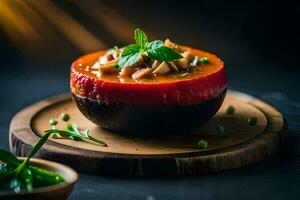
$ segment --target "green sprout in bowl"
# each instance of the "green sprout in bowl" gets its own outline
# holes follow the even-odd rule
[[[14,155],[8,151],[0,149],[0,161],[2,161],[0,164],[0,188],[6,190],[12,190],[17,193],[24,190],[29,192],[36,188],[40,187],[53,185],[62,183],[64,180],[59,174],[29,164],[31,158],[36,154],[45,143],[52,132],[46,132],[39,140],[33,148],[31,152],[28,157],[24,161],[20,160]]]

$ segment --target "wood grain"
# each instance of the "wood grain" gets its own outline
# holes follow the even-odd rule
[[[108,147],[102,147],[84,142],[74,141],[67,139],[50,139],[37,156],[70,165],[80,171],[89,172],[95,172],[99,174],[128,175],[177,175],[196,174],[220,171],[239,167],[254,163],[278,152],[286,137],[286,127],[285,122],[281,114],[271,106],[257,99],[241,93],[229,92],[222,107],[215,117],[211,120],[196,133],[190,133],[151,138],[139,137],[127,137],[103,130],[90,122],[78,111],[75,105],[71,100],[69,95],[63,95],[44,100],[21,111],[12,119],[10,130],[10,147],[18,156],[26,156],[42,134],[44,130],[50,128],[48,122],[49,118],[58,117],[61,112],[69,112],[72,117],[70,122],[79,124],[80,129],[90,129],[94,136],[102,139],[108,143]],[[221,123],[231,134],[228,139],[221,139],[216,135],[215,126]],[[209,148],[202,150],[197,148],[196,144],[201,138],[209,142]],[[251,116],[258,116],[258,122],[256,126],[249,126],[246,119]],[[226,115],[225,110],[229,104],[236,108],[236,113],[232,115]],[[66,124],[60,123],[61,129]]]

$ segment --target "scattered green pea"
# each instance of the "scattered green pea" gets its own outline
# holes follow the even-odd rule
[[[229,105],[226,110],[227,115],[231,115],[235,113],[235,108],[231,105]]]
[[[49,124],[52,126],[54,126],[58,124],[58,121],[55,119],[51,118],[49,121]]]
[[[209,61],[207,57],[201,57],[199,60],[201,64],[205,64],[209,63]]]
[[[70,118],[70,116],[66,113],[62,112],[64,113],[61,113],[61,119],[64,121],[68,121]]]
[[[52,136],[53,139],[58,139],[58,137],[59,139],[58,134],[54,133]]]
[[[198,140],[197,146],[201,149],[206,149],[208,146],[208,142],[204,140],[200,140],[199,142]]]
[[[256,116],[251,116],[253,117],[248,118],[248,120],[247,120],[249,125],[251,126],[255,126],[256,125],[258,120]]]
[[[113,66],[117,69],[119,69],[121,67],[117,64],[116,64]]]
[[[216,128],[217,133],[219,137],[224,138],[228,138],[230,134],[225,130],[224,126],[220,125],[219,124]]]

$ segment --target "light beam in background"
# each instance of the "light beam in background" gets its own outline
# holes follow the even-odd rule
[[[1,26],[7,34],[7,35],[19,50],[28,58],[32,57],[35,55],[40,55],[39,52],[41,52],[43,39],[39,34],[25,18],[11,5],[12,1],[6,0],[0,0],[0,22]]]
[[[125,44],[131,43],[134,41],[133,34],[134,30],[137,26],[129,21],[129,20],[125,18],[118,13],[116,11],[100,1],[92,0],[88,1],[76,0],[68,0],[77,6],[84,14],[88,16],[92,19],[96,21],[99,25],[103,27],[111,34],[120,41]],[[152,38],[155,36],[151,33],[152,32],[146,31],[150,38]]]
[[[53,60],[61,58],[65,56],[72,56],[102,49],[107,48],[107,44],[94,35],[81,24],[73,18],[64,10],[51,0],[0,0],[0,26],[15,45],[21,52],[26,59],[31,62],[45,60]],[[116,38],[120,43],[127,44],[133,42],[133,31],[136,26],[113,9],[102,2],[96,1],[89,1],[69,0],[69,2],[77,7],[83,12],[79,14],[83,14],[89,18],[91,23],[95,23],[105,29],[110,36]],[[150,33],[150,37],[154,35]]]
[[[52,26],[41,16],[33,9],[22,0],[15,0],[10,2],[11,6],[17,11],[15,12],[21,13],[25,20],[32,25],[32,26],[38,33],[42,39],[40,46],[43,47],[37,50],[40,55],[34,57],[34,59],[39,60],[54,60],[58,58],[62,58],[69,55],[72,51],[72,46],[68,43],[64,39],[60,34],[54,31]],[[32,48],[32,44],[28,44],[27,47]],[[34,41],[37,42],[39,41]]]
[[[133,24],[129,21],[121,16],[112,9],[106,5],[99,1],[89,1],[89,2],[77,0],[68,0],[77,6],[84,14],[88,16],[97,22],[98,24],[102,26],[110,33],[116,38],[125,44],[132,43],[134,40],[132,36],[133,30],[134,32],[135,25]]]
[[[101,49],[107,48],[106,44],[91,33],[82,26],[60,8],[53,3],[52,1],[48,0],[30,1],[26,0],[27,3],[31,5],[42,15],[54,25],[65,37],[67,39],[77,48],[84,53],[85,53]]]

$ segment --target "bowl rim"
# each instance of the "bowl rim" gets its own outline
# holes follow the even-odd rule
[[[70,175],[71,173],[71,177],[69,181],[64,180],[64,182],[62,183],[49,186],[47,186],[35,188],[30,192],[28,191],[21,191],[18,193],[12,192],[14,191],[6,190],[0,191],[0,197],[9,195],[10,196],[18,196],[30,194],[31,195],[47,192],[52,191],[59,190],[67,187],[76,183],[78,179],[78,174],[75,170],[68,166],[52,161],[44,159],[36,158],[31,158],[29,162],[33,165],[43,164],[42,165],[55,166],[61,169],[63,169],[63,171],[67,171]],[[18,157],[18,159],[23,160],[26,158],[24,157]],[[63,175],[55,170],[53,171],[57,173],[61,175]]]

